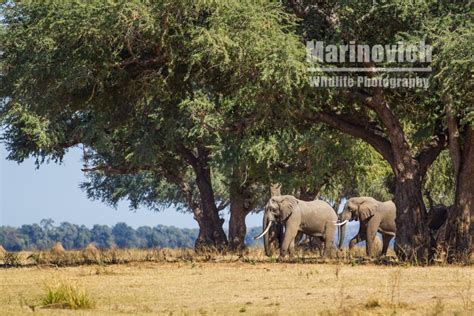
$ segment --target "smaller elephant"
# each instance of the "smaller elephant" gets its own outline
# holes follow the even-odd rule
[[[327,203],[321,200],[307,201],[297,200],[294,196],[288,195],[282,196],[273,196],[268,202],[265,207],[263,232],[254,238],[257,239],[263,237],[268,238],[267,234],[273,223],[281,223],[284,228],[283,239],[280,248],[280,256],[285,257],[288,252],[293,253],[295,242],[298,233],[301,232],[309,236],[316,237],[321,237],[324,241],[324,255],[332,250],[336,228],[337,216],[333,208]]]
[[[376,249],[376,236],[377,232],[381,232],[383,241],[382,251],[382,255],[386,255],[390,241],[396,234],[396,226],[395,222],[396,216],[396,207],[393,201],[380,202],[371,197],[355,197],[348,200],[344,210],[339,216],[339,220],[342,221],[341,231],[339,244],[339,248],[342,248],[345,232],[345,224],[348,221],[357,220],[361,223],[358,234],[350,240],[349,249],[352,249],[357,243],[366,240],[366,252],[368,256],[375,255]]]

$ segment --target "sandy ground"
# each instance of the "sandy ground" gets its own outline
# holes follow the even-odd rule
[[[0,270],[0,315],[11,315],[32,313],[31,305],[35,305],[39,297],[44,291],[45,285],[59,280],[76,283],[84,287],[96,302],[94,309],[73,311],[35,308],[36,313],[44,314],[57,313],[64,314],[158,314],[183,315],[206,314],[210,315],[249,314],[285,315],[290,314],[313,315],[317,314],[326,315],[385,315],[392,314],[431,315],[446,314],[473,315],[474,268],[457,266],[443,267],[395,267],[364,265],[359,266],[320,264],[264,263],[138,263],[125,265],[97,266],[85,266],[61,268],[13,268]]]

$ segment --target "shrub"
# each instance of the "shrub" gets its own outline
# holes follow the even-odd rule
[[[74,283],[67,283],[64,281],[59,281],[52,285],[45,285],[45,292],[40,298],[40,302],[43,308],[56,308],[79,309],[89,309],[95,307],[95,301],[91,298],[89,294],[85,289]]]
[[[89,264],[91,263],[95,263],[100,264],[101,262],[101,254],[99,250],[95,245],[91,243],[82,251],[84,262]]]
[[[8,267],[18,267],[22,265],[20,254],[16,252],[6,252],[3,256],[4,265]]]
[[[370,298],[372,299],[370,299],[365,303],[365,307],[369,309],[374,308],[380,307],[381,305],[379,301],[377,300],[379,299]]]

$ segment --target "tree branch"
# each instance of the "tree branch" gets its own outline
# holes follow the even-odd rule
[[[229,207],[230,201],[228,200],[222,200],[224,201],[220,201],[219,205],[217,207],[218,211],[224,210],[228,205]]]
[[[461,157],[462,153],[460,143],[460,134],[454,110],[451,108],[449,100],[446,100],[447,104],[445,109],[448,129],[449,149],[451,157],[453,162],[454,172],[454,178],[457,179],[460,171],[461,165]]]
[[[188,149],[183,145],[182,144],[178,144],[177,146],[177,150],[182,156],[193,168],[197,168],[199,162],[197,157]]]
[[[364,104],[375,112],[386,129],[388,138],[389,138],[392,149],[394,162],[398,165],[404,165],[407,163],[406,158],[411,156],[410,148],[406,140],[404,131],[398,119],[390,109],[385,99],[382,88],[374,88],[374,95]]]
[[[309,120],[326,123],[328,125],[354,137],[362,139],[368,143],[378,152],[392,165],[394,160],[390,142],[384,137],[377,134],[373,131],[368,129],[364,126],[351,121],[349,118],[332,113],[320,112]]]
[[[290,0],[289,3],[290,6],[293,10],[295,14],[298,18],[305,18],[308,14],[310,6],[303,7],[305,6],[301,2],[301,0]]]
[[[105,173],[112,174],[134,174],[141,171],[150,171],[157,170],[157,168],[153,166],[148,165],[137,167],[121,167],[106,165],[99,165],[94,167],[86,168],[82,168],[81,171],[85,172],[89,172],[104,171]]]
[[[446,144],[446,134],[444,131],[437,134],[431,143],[421,150],[421,152],[417,155],[416,159],[419,163],[420,175],[424,176],[431,165],[436,159],[439,155],[441,151],[445,148]]]

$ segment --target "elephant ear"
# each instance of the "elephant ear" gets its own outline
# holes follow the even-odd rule
[[[364,221],[371,217],[375,214],[376,205],[373,201],[366,199],[364,199],[359,205],[358,211],[359,217],[361,221]]]
[[[294,196],[288,195],[286,196],[281,196],[279,202],[280,209],[282,220],[285,220],[289,218],[298,202],[298,201]]]

